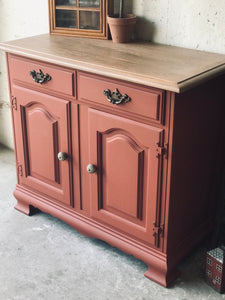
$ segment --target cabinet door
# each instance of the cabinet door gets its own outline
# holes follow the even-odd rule
[[[103,39],[108,39],[108,28],[106,20],[107,13],[112,13],[113,9],[113,1],[101,0],[49,0],[49,10],[50,32],[55,34],[70,35],[86,37],[93,37]]]
[[[91,213],[92,217],[104,223],[108,224],[121,231],[154,245],[159,246],[154,235],[154,230],[159,215],[160,201],[161,177],[161,161],[157,155],[158,145],[162,142],[163,134],[163,130],[110,114],[89,109],[88,115],[89,125],[89,163],[97,166],[97,171],[89,175],[90,181],[91,203]]]
[[[17,148],[17,163],[20,169],[18,179],[20,184],[51,197],[70,206],[70,159],[69,134],[70,118],[69,113],[70,109],[70,105],[68,101],[64,101],[57,98],[32,91],[27,90],[21,87],[13,86],[13,95],[16,99],[17,108],[13,110],[15,135]],[[64,152],[68,155],[68,159],[63,161],[59,161],[57,156],[58,152]]]

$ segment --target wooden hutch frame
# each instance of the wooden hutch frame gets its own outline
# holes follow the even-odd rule
[[[61,35],[74,36],[92,38],[105,39],[109,39],[109,31],[107,21],[107,14],[113,11],[114,0],[99,0],[100,4],[99,8],[93,7],[79,7],[79,0],[76,0],[76,4],[73,6],[69,5],[65,5],[57,6],[56,4],[56,0],[48,0],[49,6],[49,20],[50,34]],[[80,12],[100,12],[100,30],[82,29],[80,28]],[[61,10],[76,11],[76,28],[58,27],[56,25],[56,9]]]

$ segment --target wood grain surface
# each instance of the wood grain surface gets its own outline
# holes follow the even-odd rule
[[[74,37],[58,36],[46,34],[8,42],[0,43],[0,50],[63,66],[96,74],[110,77],[167,90],[180,93],[209,80],[221,74],[225,73],[225,55],[218,54],[163,45],[159,45],[145,42],[135,42],[127,44],[113,44],[112,41],[90,39]]]

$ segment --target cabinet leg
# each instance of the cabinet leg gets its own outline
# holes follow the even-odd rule
[[[176,266],[169,270],[167,265],[164,265],[163,263],[159,265],[148,265],[148,269],[146,273],[144,274],[146,278],[147,278],[165,287],[167,287],[178,277],[179,273],[176,267]]]
[[[29,203],[29,197],[31,196],[26,196],[26,194],[20,191],[20,188],[18,184],[13,194],[17,201],[17,203],[14,208],[19,211],[29,216],[30,216],[36,213],[37,211],[37,209],[31,205]]]
[[[17,200],[17,203],[14,208],[19,211],[29,216],[33,215],[34,213],[35,215],[35,208],[32,206],[19,200]]]

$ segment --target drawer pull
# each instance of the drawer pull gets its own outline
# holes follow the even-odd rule
[[[106,90],[104,90],[103,93],[106,97],[109,102],[113,104],[119,105],[120,104],[126,103],[130,101],[131,101],[131,99],[127,94],[121,95],[118,89],[116,89],[111,93],[112,92],[108,89]]]
[[[30,71],[30,74],[35,82],[41,84],[42,84],[46,82],[51,80],[51,76],[48,74],[46,73],[45,75],[40,69],[36,72],[35,70]]]

